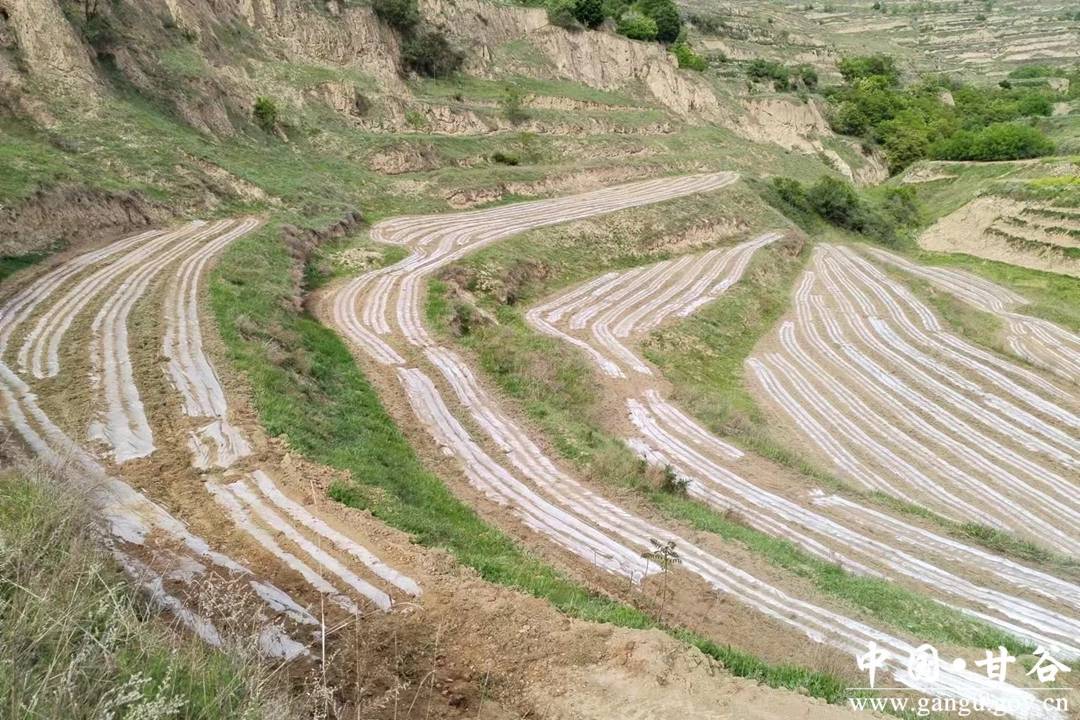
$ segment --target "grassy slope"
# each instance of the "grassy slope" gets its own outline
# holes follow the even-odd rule
[[[68,489],[58,493],[53,480],[9,469],[0,474],[0,655],[4,669],[0,674],[0,715],[11,718],[34,718],[167,717],[188,720],[209,720],[267,716],[288,704],[272,668],[256,664],[253,653],[214,650],[195,638],[178,636],[146,607],[146,603],[101,548],[79,501]]]
[[[447,550],[486,579],[548,600],[558,609],[577,618],[633,628],[656,627],[658,622],[641,611],[590,591],[528,553],[457,500],[437,477],[424,468],[381,404],[340,337],[310,317],[290,312],[285,301],[289,296],[288,259],[272,225],[234,243],[225,253],[211,281],[211,303],[233,364],[247,377],[262,424],[271,435],[286,436],[291,447],[316,461],[348,472],[351,480],[333,485],[330,496],[350,506],[368,509],[380,519],[411,534],[418,543]],[[682,629],[664,628],[722,662],[731,672],[775,686],[802,690],[831,702],[844,701],[846,683],[831,675],[799,667],[767,664],[752,656]]]
[[[530,262],[543,262],[550,270],[545,279],[521,287],[514,305],[499,304],[491,295],[476,287],[481,306],[496,314],[499,324],[477,326],[457,340],[475,353],[483,370],[516,402],[564,456],[575,462],[592,481],[639,492],[670,517],[745,545],[776,566],[812,581],[817,588],[884,624],[905,629],[919,637],[974,647],[1005,645],[1027,653],[1032,648],[936,602],[885,581],[855,577],[836,566],[811,557],[787,541],[775,539],[682,496],[658,491],[643,466],[621,441],[604,433],[600,416],[601,392],[593,381],[594,368],[573,349],[532,331],[524,322],[524,308],[537,299],[584,278],[609,270],[666,256],[661,249],[648,259],[639,250],[666,233],[655,225],[661,214],[670,233],[672,216],[698,219],[717,203],[715,194],[706,198],[686,200],[627,212],[634,219],[619,225],[634,226],[637,251],[625,247],[623,254],[611,254],[605,245],[588,238],[574,244],[574,230],[535,231],[471,255],[458,264],[490,278],[508,277],[514,269]],[[729,295],[705,309],[692,321],[710,329],[708,338],[696,338],[692,346],[701,349],[705,342],[718,342],[724,353],[707,353],[717,366],[685,368],[692,381],[684,383],[672,376],[681,397],[703,396],[710,407],[723,409],[721,425],[742,428],[739,437],[756,437],[754,444],[773,455],[791,453],[776,440],[764,438],[765,426],[741,382],[742,358],[786,306],[787,288],[804,260],[766,252],[753,261],[746,277],[760,280],[735,289],[739,299],[729,306]],[[427,315],[449,341],[455,306],[447,301],[444,284],[432,285]],[[758,207],[760,227],[773,227],[778,219]]]

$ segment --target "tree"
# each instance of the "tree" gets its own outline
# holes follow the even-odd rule
[[[1034,127],[1015,123],[997,123],[978,130],[962,130],[934,144],[929,152],[934,158],[949,160],[975,160],[982,161],[1022,159],[1036,157],[1052,153],[1055,146],[1044,134]]]
[[[567,29],[574,29],[578,28],[578,24],[575,14],[575,0],[547,0],[546,7],[549,22],[553,25]]]
[[[650,537],[652,550],[643,552],[641,556],[647,560],[646,571],[648,573],[648,561],[656,562],[661,569],[662,584],[660,589],[661,605],[659,612],[659,616],[662,623],[666,600],[668,595],[668,573],[671,567],[681,563],[681,557],[677,551],[674,540],[663,543]]]
[[[852,229],[858,229],[861,221],[861,200],[851,184],[831,176],[824,176],[807,190],[806,197],[811,207],[820,215],[833,224]]]
[[[590,28],[596,28],[602,24],[605,16],[603,6],[603,0],[576,0],[573,13],[575,18],[584,26]]]
[[[655,21],[657,28],[656,39],[665,43],[674,43],[678,38],[682,25],[678,9],[672,0],[640,0],[638,5],[642,13]]]
[[[525,106],[525,98],[520,89],[513,85],[508,85],[502,97],[499,102],[505,117],[511,124],[516,126],[526,121],[530,116],[528,110]]]

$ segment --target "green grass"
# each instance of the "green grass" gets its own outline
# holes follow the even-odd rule
[[[654,332],[641,343],[645,357],[657,365],[674,385],[673,398],[714,432],[733,439],[753,452],[835,488],[840,484],[827,472],[791,448],[772,428],[745,383],[743,365],[758,340],[771,329],[788,309],[792,287],[809,257],[808,250],[795,255],[774,246],[756,253],[741,281],[727,291],[722,302],[710,304],[685,320]]]
[[[209,73],[209,68],[205,59],[197,48],[189,44],[183,44],[163,49],[158,56],[162,66],[169,75],[186,80],[193,80],[206,77]]]
[[[974,522],[958,522],[944,517],[926,508],[875,491],[870,495],[881,504],[898,513],[925,520],[937,525],[955,538],[974,543],[1000,555],[1039,565],[1074,581],[1080,581],[1080,559],[1058,554],[1032,542],[1017,537],[1009,533]]]
[[[1054,273],[1045,272],[962,254],[940,253],[911,249],[906,254],[914,261],[920,264],[948,267],[966,270],[1012,290],[1029,300],[1029,304],[1019,307],[1018,312],[1050,320],[1075,332],[1080,332],[1080,316],[1075,309],[1080,306],[1080,285],[1075,278]]]
[[[47,257],[47,253],[33,253],[25,255],[0,257],[0,282],[2,282],[14,273],[33,265]]]
[[[275,677],[276,670],[235,649],[215,650],[192,636],[175,633],[128,581],[99,542],[99,535],[85,511],[90,502],[70,487],[36,470],[7,470],[0,472],[0,644],[0,715],[9,718],[62,718],[76,720],[106,717],[168,717],[180,720],[223,720],[242,717],[264,717],[294,705],[282,690],[289,686],[288,678]]]
[[[514,75],[503,79],[493,80],[464,76],[460,76],[449,79],[416,79],[409,84],[418,96],[442,100],[452,100],[456,99],[497,101],[503,98],[508,86],[513,86],[525,94],[558,98],[564,98],[603,105],[639,107],[652,105],[629,94],[597,89],[587,85],[570,81]]]

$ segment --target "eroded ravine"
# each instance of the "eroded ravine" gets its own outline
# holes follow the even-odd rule
[[[720,188],[734,180],[730,173],[641,182],[571,197],[525,203],[452,215],[399,218],[378,224],[372,231],[372,239],[406,246],[410,256],[394,265],[358,276],[327,295],[324,311],[333,325],[374,362],[392,369],[415,414],[445,455],[454,459],[472,486],[545,539],[601,569],[638,581],[649,568],[640,556],[655,540],[677,544],[684,568],[718,591],[804,636],[849,654],[863,652],[871,640],[887,650],[896,681],[913,688],[929,690],[925,683],[905,672],[902,665],[914,648],[911,642],[784,590],[594,492],[552,461],[476,380],[460,356],[438,343],[422,325],[422,281],[436,270],[478,248],[532,228],[574,220]],[[933,691],[962,698],[991,697],[1002,706],[1019,707],[1031,717],[1058,717],[1053,711],[1045,710],[1033,695],[1015,686],[989,682],[984,676],[948,666]],[[645,290],[665,275],[660,271],[641,270],[626,295],[650,304],[655,297]],[[723,291],[722,269],[685,289],[708,297]],[[635,360],[607,329],[613,319],[606,316],[600,353],[612,350],[626,362]],[[738,249],[747,260],[756,245]],[[498,447],[498,458],[484,447]],[[745,268],[745,259],[732,266]]]

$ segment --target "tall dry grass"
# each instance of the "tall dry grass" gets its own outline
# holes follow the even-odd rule
[[[66,484],[39,466],[23,465],[0,471],[0,717],[15,719],[113,720],[293,718],[298,716],[277,674],[281,669],[261,663],[251,643],[233,642],[218,650],[178,631],[127,579],[103,544],[90,515],[87,503]]]

